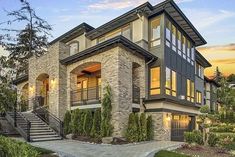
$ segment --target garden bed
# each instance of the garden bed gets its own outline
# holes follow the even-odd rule
[[[176,152],[186,154],[190,156],[208,157],[232,157],[232,156],[229,152],[224,149],[223,149],[216,147],[202,146],[196,145],[194,146],[190,145],[186,145],[181,148],[177,149]]]

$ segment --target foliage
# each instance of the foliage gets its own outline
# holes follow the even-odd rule
[[[153,140],[154,135],[154,131],[153,124],[152,116],[150,116],[152,115],[148,116],[147,121],[147,138],[148,142],[149,140]]]
[[[14,106],[16,103],[17,96],[16,92],[13,87],[9,84],[0,84],[0,114],[2,114],[6,112],[8,110],[13,110]]]
[[[220,82],[223,77],[223,75],[221,71],[219,69],[217,65],[215,72],[214,73],[214,78],[216,82]]]
[[[83,128],[84,124],[85,112],[84,110],[81,110],[78,122],[78,135],[85,135],[84,132]]]
[[[206,105],[202,106],[199,110],[200,112],[205,114],[210,113],[210,110],[208,105]]]
[[[89,136],[90,134],[90,133],[92,126],[92,115],[91,110],[86,110],[84,114],[84,120],[83,127],[83,131],[86,136]]]
[[[64,122],[63,120],[64,124],[64,134],[66,135],[70,133],[71,133],[71,112],[70,111],[66,111],[64,118]]]
[[[147,124],[146,117],[145,113],[141,113],[140,117],[140,121],[139,125],[140,123],[139,136],[139,141],[145,141],[147,138]]]
[[[186,142],[189,143],[196,143],[202,145],[203,143],[203,136],[201,132],[197,130],[193,130],[192,132],[184,132],[184,137]]]
[[[188,155],[180,154],[175,152],[164,150],[160,150],[162,151],[157,152],[154,157],[190,157]]]
[[[101,128],[101,133],[102,137],[107,137],[112,135],[113,127],[111,124],[111,116],[112,106],[111,101],[112,97],[111,92],[111,88],[108,84],[105,88],[105,92],[102,102],[102,111]]]
[[[235,132],[235,125],[233,124],[227,124],[221,123],[223,124],[218,124],[220,125],[210,127],[210,132],[218,132],[223,133],[228,132],[232,133]]]
[[[32,146],[24,142],[20,142],[6,137],[0,136],[0,154],[1,156],[12,157],[38,157],[40,153]]]
[[[235,82],[235,74],[231,74],[227,77],[227,81],[230,82]]]
[[[138,140],[138,127],[136,121],[136,115],[133,113],[132,112],[129,116],[128,124],[126,133],[126,137],[128,141],[133,142],[137,142]]]
[[[217,134],[211,133],[209,133],[208,138],[208,144],[212,147],[214,147],[217,143],[219,139],[216,135]]]
[[[101,118],[101,113],[100,109],[96,109],[94,115],[92,126],[91,131],[91,137],[96,137],[96,138],[100,137],[100,132]]]
[[[72,127],[71,132],[74,134],[78,134],[79,119],[80,117],[80,111],[81,110],[77,109],[73,111],[71,115],[71,125]]]

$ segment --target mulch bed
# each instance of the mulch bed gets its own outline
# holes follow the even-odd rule
[[[225,149],[217,148],[217,147],[201,146],[197,145],[193,146],[189,145],[184,145],[183,147],[176,150],[176,152],[182,153],[188,155],[192,156],[207,157],[232,157],[232,155],[228,153]]]

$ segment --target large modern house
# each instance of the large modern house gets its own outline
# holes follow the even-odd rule
[[[23,97],[28,103],[30,111],[33,107],[36,99],[58,118],[63,119],[66,110],[83,109],[92,109],[100,108],[105,86],[110,85],[112,92],[112,123],[114,127],[113,137],[122,137],[128,122],[128,117],[131,112],[144,112],[148,115],[152,115],[154,122],[154,139],[159,140],[183,140],[183,132],[197,128],[196,121],[200,106],[205,104],[214,109],[214,103],[207,104],[207,99],[205,99],[205,81],[212,83],[208,79],[204,77],[204,69],[212,65],[196,50],[196,47],[206,44],[206,41],[180,9],[173,0],[167,0],[154,6],[147,2],[97,28],[95,28],[85,23],[81,24],[50,42],[48,53],[40,57],[30,57],[28,74],[20,77],[15,81],[19,94],[19,99]]]

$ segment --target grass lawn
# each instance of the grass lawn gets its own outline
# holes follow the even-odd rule
[[[189,156],[181,154],[174,152],[163,150],[159,151],[159,152],[155,154],[155,157],[189,157]]]

